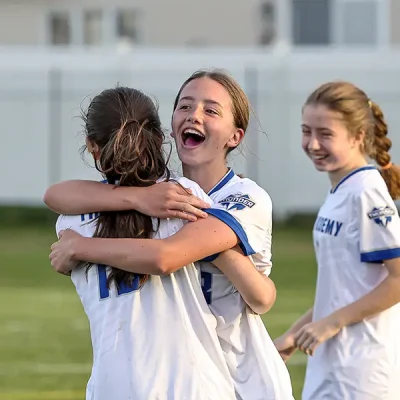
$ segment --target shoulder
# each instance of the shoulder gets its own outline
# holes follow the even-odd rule
[[[383,191],[388,191],[387,188],[386,183],[377,169],[370,169],[372,170],[367,170],[360,173],[357,180],[353,186],[351,187],[353,192],[358,195],[364,192]]]
[[[56,230],[57,236],[61,230],[72,229],[84,236],[88,236],[89,237],[93,235],[94,230],[96,222],[98,215],[97,213],[88,213],[90,214],[74,215],[60,215],[56,222]]]
[[[264,208],[272,208],[272,202],[271,198],[267,192],[255,182],[253,180],[246,178],[242,179],[238,177],[219,191],[216,199],[215,200],[220,203],[229,202],[241,202],[251,208],[260,206]]]
[[[209,197],[199,185],[195,182],[187,178],[183,177],[177,177],[173,179],[175,180],[173,181],[177,182],[185,188],[190,189],[194,195],[207,202],[211,202],[210,198]]]
[[[360,215],[359,212],[369,219],[379,223],[383,217],[384,219],[391,218],[398,218],[398,210],[395,203],[391,197],[385,182],[377,170],[375,174],[370,174],[363,176],[351,190],[353,208],[355,217]]]
[[[357,203],[363,200],[367,200],[374,201],[376,200],[381,201],[386,201],[394,204],[394,203],[390,195],[386,184],[384,180],[380,174],[378,170],[371,170],[369,171],[364,171],[363,175],[361,173],[359,178],[355,184],[349,188],[352,197]]]

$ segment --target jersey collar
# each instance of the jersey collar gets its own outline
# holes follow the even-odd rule
[[[377,168],[373,165],[368,165],[357,169],[353,171],[343,178],[341,180],[338,184],[334,189],[330,191],[332,194],[336,192],[341,185],[347,180],[354,175],[360,172],[367,170],[373,170]]]
[[[208,196],[210,196],[224,187],[235,175],[235,174],[231,168],[229,168],[228,171],[222,179],[208,192]]]

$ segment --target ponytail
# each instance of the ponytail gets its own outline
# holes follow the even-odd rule
[[[372,156],[380,167],[380,172],[387,185],[390,194],[393,199],[396,200],[400,198],[400,168],[392,163],[389,151],[392,146],[392,141],[387,137],[388,131],[388,127],[381,109],[376,103],[369,101],[369,103],[374,119],[374,137],[372,145]]]
[[[104,90],[92,100],[83,118],[85,125],[86,140],[100,148],[100,155],[95,157],[95,164],[98,171],[107,179],[108,183],[120,186],[143,187],[153,185],[161,178],[168,180],[170,176],[165,159],[163,150],[164,134],[156,105],[149,96],[137,89],[125,87],[118,87]],[[157,224],[153,224],[153,219],[137,211],[127,211],[101,212],[97,219],[97,224],[94,237],[105,238],[151,238],[157,228]],[[110,266],[111,271],[108,277],[108,287],[112,282],[117,286],[125,284],[131,287],[137,275]],[[149,275],[139,275],[140,287],[147,281]],[[92,264],[86,264],[88,270]]]
[[[124,186],[149,186],[156,183],[159,178],[165,175],[169,177],[169,173],[162,150],[162,146],[164,139],[164,135],[162,131],[156,132],[153,128],[151,122],[147,120],[140,122],[134,119],[123,121],[120,128],[104,147],[100,156],[99,163],[101,166],[101,172],[106,176],[110,183],[117,184]]]

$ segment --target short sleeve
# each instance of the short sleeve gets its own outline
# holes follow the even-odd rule
[[[230,193],[224,193],[224,196],[218,199],[206,212],[224,222],[235,232],[239,239],[239,244],[243,252],[247,256],[251,256],[256,268],[264,273],[269,274],[271,267],[272,218],[272,202],[270,196],[260,187],[248,179],[244,179],[228,188]]]
[[[81,217],[82,216],[66,215],[59,215],[59,216],[56,222],[56,232],[58,239],[60,231],[68,229],[73,229],[79,232],[80,229],[81,224],[77,221],[80,221]],[[88,226],[90,225],[85,225]]]
[[[398,211],[388,191],[375,188],[368,188],[358,195],[355,201],[360,220],[359,225],[361,262],[380,263],[386,260],[400,257],[400,221]]]
[[[194,195],[209,204],[213,204],[213,200],[209,197],[197,183],[188,179],[184,177],[178,177],[173,179],[187,189],[191,189],[193,195]],[[174,220],[173,224],[169,221],[168,231],[170,235],[175,234],[187,221],[178,220],[180,221]],[[219,254],[213,254],[199,261],[205,261],[210,262],[216,259]],[[203,210],[206,211],[208,210]]]
[[[60,231],[64,230],[66,229],[65,224],[65,216],[60,214],[56,222],[56,233],[58,238],[59,236]]]

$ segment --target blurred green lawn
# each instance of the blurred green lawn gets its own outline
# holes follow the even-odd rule
[[[37,228],[32,227],[0,229],[0,269],[0,400],[79,400],[84,399],[85,388],[91,366],[91,350],[86,317],[70,280],[53,272],[48,261],[49,246],[55,239],[53,228]],[[272,277],[276,284],[278,292],[278,298],[273,310],[264,316],[264,320],[272,337],[279,335],[297,318],[311,306],[313,297],[315,278],[315,263],[312,249],[311,232],[307,230],[297,231],[280,229],[275,231],[274,242],[274,265]],[[300,399],[301,389],[304,375],[305,359],[301,354],[296,353],[289,364],[296,399]]]

